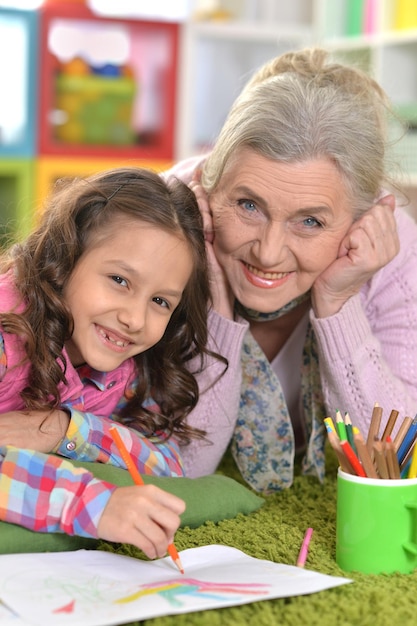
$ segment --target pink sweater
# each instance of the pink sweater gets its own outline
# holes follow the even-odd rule
[[[391,408],[400,411],[397,427],[406,415],[413,417],[417,411],[417,224],[403,211],[397,208],[396,213],[401,249],[397,257],[381,270],[364,286],[359,294],[348,301],[339,313],[327,318],[317,319],[311,311],[310,317],[318,342],[322,385],[326,406],[330,415],[334,415],[336,408],[349,412],[353,422],[364,433],[368,432],[373,405],[377,402],[384,408],[383,423],[388,419]],[[199,381],[203,391],[197,407],[189,416],[189,423],[207,431],[210,442],[194,441],[182,450],[187,476],[196,477],[214,472],[224,453],[232,435],[238,412],[241,380],[240,353],[244,334],[248,326],[245,322],[231,321],[211,311],[210,316],[211,348],[229,358],[229,370],[216,384],[208,388],[222,368],[222,364],[213,361]]]

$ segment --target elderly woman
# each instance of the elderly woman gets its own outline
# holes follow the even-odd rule
[[[231,441],[233,455],[246,481],[257,490],[268,492],[291,486],[295,454],[302,456],[302,471],[324,477],[324,418],[338,409],[349,412],[353,422],[366,437],[375,401],[385,409],[384,420],[392,408],[403,416],[416,414],[417,402],[417,224],[401,209],[389,183],[386,170],[386,122],[392,112],[382,89],[366,74],[352,67],[328,63],[325,51],[315,49],[285,54],[271,61],[254,76],[234,104],[210,155],[180,164],[165,174],[183,178],[196,191],[205,220],[207,248],[212,268],[213,310],[209,312],[210,340],[208,348],[227,357],[229,365],[223,376],[224,363],[213,357],[199,376],[201,394],[197,406],[187,417],[190,425],[206,432],[206,439],[196,439],[181,449],[187,476],[195,477],[214,472]],[[62,449],[72,432],[71,423],[62,425],[51,415],[41,430],[32,416],[30,442],[36,449]],[[15,444],[25,440],[27,420],[16,425]],[[86,433],[88,449],[95,449],[94,431]],[[195,372],[199,365],[189,364]]]
[[[329,63],[325,51],[314,49],[285,54],[271,61],[254,76],[235,103],[208,158],[183,162],[168,172],[190,182],[198,197],[205,218],[208,252],[212,263],[214,307],[211,323],[217,349],[229,358],[229,371],[223,379],[201,398],[199,405],[190,416],[190,424],[206,430],[211,447],[198,440],[182,450],[189,476],[214,471],[231,437],[233,455],[245,479],[257,490],[267,492],[291,485],[295,452],[303,452],[303,472],[324,476],[324,417],[338,410],[347,411],[366,437],[375,401],[385,408],[385,418],[393,407],[403,415],[415,415],[417,403],[417,225],[398,207],[389,186],[385,169],[387,117],[391,112],[385,93],[368,75],[352,67]]]

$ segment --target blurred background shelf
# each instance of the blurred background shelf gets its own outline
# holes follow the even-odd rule
[[[84,174],[103,167],[136,163],[161,170],[177,160],[208,150],[215,139],[234,100],[251,74],[264,62],[280,53],[314,44],[327,48],[334,58],[358,64],[377,79],[389,95],[408,129],[391,153],[397,164],[395,174],[417,206],[417,2],[413,0],[206,0],[120,0],[116,3],[108,0],[50,0],[31,10],[12,9],[0,0],[0,79],[5,87],[0,104],[0,220],[2,235],[23,233],[56,178]]]

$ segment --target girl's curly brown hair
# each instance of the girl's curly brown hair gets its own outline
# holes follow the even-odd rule
[[[179,181],[166,182],[154,172],[138,168],[118,168],[86,178],[57,183],[34,231],[21,243],[14,245],[2,259],[1,271],[13,269],[18,289],[26,306],[21,314],[11,312],[0,315],[2,330],[24,337],[27,356],[31,364],[29,382],[21,395],[27,409],[54,409],[60,406],[59,383],[66,383],[65,373],[67,365],[63,352],[64,344],[71,336],[73,325],[72,317],[62,298],[64,288],[74,268],[93,236],[119,216],[125,216],[157,226],[186,240],[193,256],[193,270],[180,303],[172,315],[162,339],[154,347],[135,357],[139,378],[138,388],[117,419],[151,436],[163,430],[169,436],[174,432],[184,444],[194,436],[202,437],[204,433],[187,425],[185,418],[198,402],[199,392],[195,374],[204,367],[204,356],[213,354],[206,349],[208,336],[207,313],[211,301],[202,220],[194,194],[186,185]],[[162,410],[157,414],[143,407],[142,403],[150,394]],[[227,360],[216,354],[224,362],[227,369]]]

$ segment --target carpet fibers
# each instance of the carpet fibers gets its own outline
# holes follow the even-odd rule
[[[337,462],[331,450],[326,450],[326,478],[323,485],[311,477],[296,476],[293,486],[288,490],[266,497],[265,505],[255,512],[247,516],[242,515],[216,524],[209,522],[196,529],[184,528],[176,532],[175,543],[179,550],[211,544],[219,544],[235,547],[251,556],[291,565],[295,564],[306,528],[310,526],[314,528],[306,568],[331,575],[344,576],[353,579],[354,583],[307,596],[264,601],[245,605],[208,611],[161,617],[131,624],[146,626],[313,626],[414,626],[417,622],[417,569],[412,574],[370,575],[343,572],[335,563],[336,484]],[[143,559],[142,553],[130,546],[109,544],[102,542],[99,548]],[[231,457],[226,457],[220,469],[222,473],[241,480]]]

